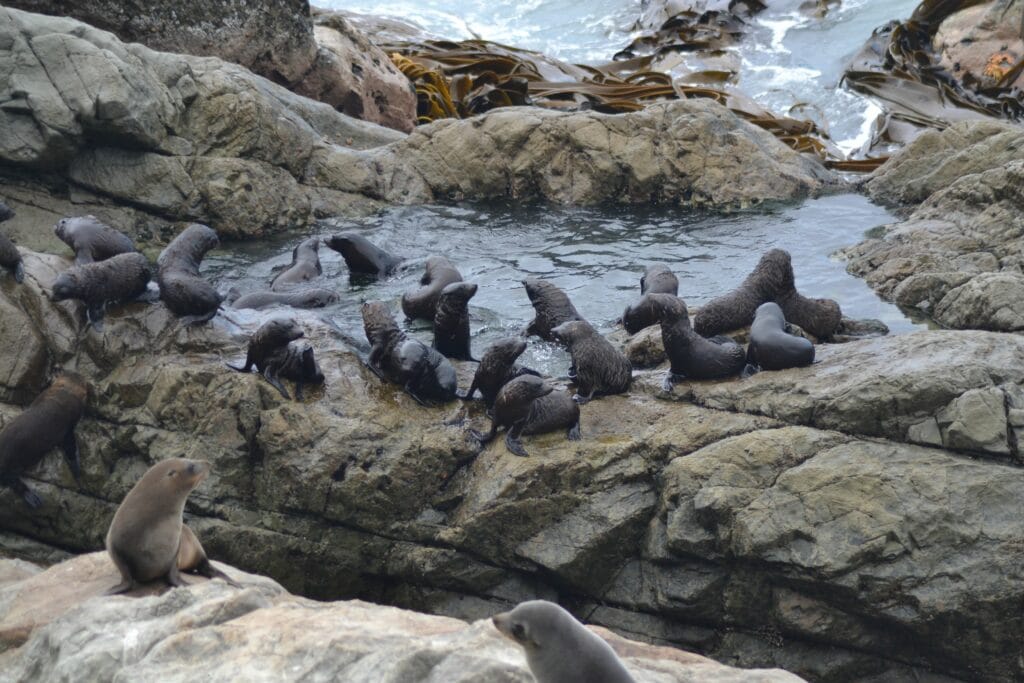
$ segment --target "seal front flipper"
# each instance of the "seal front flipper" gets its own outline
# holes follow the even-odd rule
[[[663,382],[662,386],[663,392],[672,393],[675,384],[685,380],[685,375],[674,373],[670,371]]]
[[[580,424],[578,420],[569,430],[567,436],[568,440],[573,441],[580,441],[582,438]]]
[[[275,388],[278,390],[285,399],[290,400],[292,399],[278,377],[268,370],[263,373],[264,378]]]
[[[86,310],[86,318],[87,324],[91,325],[99,332],[103,332],[103,327],[102,323],[105,312],[105,306],[98,306],[94,307],[88,307]]]
[[[411,384],[406,384],[403,388],[406,393],[411,397],[419,404],[424,407],[430,407],[430,404],[418,396],[412,388]]]
[[[204,314],[194,315],[188,315],[180,317],[179,319],[183,325],[188,326],[207,323],[215,317],[219,309],[215,309]]]
[[[62,444],[62,448],[64,456],[75,480],[80,482],[81,472],[79,452],[76,437],[74,431],[76,425],[72,425],[65,436]]]
[[[22,262],[19,261],[15,267],[14,272],[14,277],[16,282],[20,284],[24,282],[25,276],[24,266]]]
[[[118,584],[109,589],[102,594],[106,596],[115,595],[127,592],[133,589],[134,585],[134,581],[129,578],[123,580]]]
[[[577,393],[573,395],[572,399],[579,405],[583,405],[587,403],[592,400],[595,392],[596,391],[592,389],[586,396],[583,396],[582,393]]]
[[[165,578],[168,584],[174,587],[179,587],[188,585],[182,580],[176,561],[172,563]]]
[[[506,448],[515,455],[522,457],[528,457],[529,455],[525,449],[519,437],[520,437],[525,421],[521,421],[506,433],[505,442]]]
[[[212,566],[208,559],[204,559],[193,571],[202,576],[212,579],[218,578],[223,580],[230,585],[237,588],[242,588],[242,586],[231,578],[228,575]]]
[[[743,369],[740,375],[740,379],[746,379],[760,372],[760,367],[747,363]]]

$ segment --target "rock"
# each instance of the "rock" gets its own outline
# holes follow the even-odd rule
[[[1007,412],[1007,399],[1004,391],[997,387],[985,389],[976,389],[968,391],[952,401],[936,414],[936,422],[942,433],[942,441],[948,448],[1010,454],[1010,448],[1007,440],[1009,416]]]
[[[952,290],[936,305],[934,314],[937,321],[949,327],[960,329],[977,329],[1003,331],[1024,331],[1024,274],[1017,272],[981,273],[964,284]]]
[[[651,368],[659,365],[667,360],[661,335],[661,328],[659,324],[644,329],[626,339],[623,351],[635,368]]]
[[[941,59],[941,66],[960,80],[979,84],[983,87],[994,87],[1006,72],[1010,70],[1024,54],[1024,42],[1020,27],[1024,24],[1024,4],[1019,0],[991,0],[961,10],[948,16],[938,28],[932,42]],[[1005,84],[1007,88],[1024,86],[1024,78],[1019,73],[1017,78]]]

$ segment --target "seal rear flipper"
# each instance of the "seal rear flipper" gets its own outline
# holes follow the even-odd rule
[[[749,363],[747,363],[743,369],[740,375],[741,379],[746,379],[760,372],[760,367]]]
[[[580,441],[582,438],[580,424],[578,420],[569,430],[567,435],[567,439],[571,441]]]
[[[665,392],[670,393],[672,392],[675,384],[684,380],[685,380],[685,375],[674,373],[670,371],[666,376],[665,380],[663,381],[662,388]]]
[[[62,445],[62,450],[72,474],[76,481],[80,481],[81,473],[79,451],[73,425],[68,431],[64,438]]]
[[[196,574],[206,577],[212,580],[218,578],[223,580],[230,585],[237,588],[242,588],[242,586],[231,578],[225,573],[213,567],[207,558],[204,558],[203,561],[192,570]]]
[[[23,262],[19,261],[16,265],[13,272],[14,278],[17,283],[23,283],[25,278],[25,274]]]
[[[486,435],[482,434],[478,431],[474,429],[469,429],[468,432],[474,439],[482,445],[486,445],[496,436],[497,430],[496,426],[492,425],[490,432]]]

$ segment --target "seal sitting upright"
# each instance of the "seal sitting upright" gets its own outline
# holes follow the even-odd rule
[[[528,455],[519,438],[530,414],[534,403],[537,399],[552,393],[553,389],[542,378],[531,375],[523,375],[512,380],[503,386],[499,392],[494,404],[491,428],[488,434],[484,435],[471,429],[470,433],[482,446],[494,439],[500,427],[507,427],[505,443],[509,451],[518,456],[527,457]]]
[[[815,353],[814,346],[810,340],[787,333],[787,323],[780,306],[772,301],[758,307],[751,327],[750,340],[747,351],[747,368],[744,374],[752,374],[758,370],[778,370],[809,365],[813,362]]]
[[[54,227],[54,234],[74,251],[76,264],[90,263],[107,259],[117,255],[136,251],[133,241],[125,234],[101,222],[93,215],[60,219]]]
[[[552,334],[555,340],[565,344],[571,354],[578,394],[572,398],[581,404],[586,403],[596,395],[624,393],[629,389],[632,378],[632,365],[623,353],[615,348],[586,321],[579,320],[563,323],[552,330]]]
[[[499,391],[508,381],[525,374],[540,376],[535,370],[518,365],[514,362],[525,350],[527,346],[526,342],[520,338],[505,338],[494,343],[487,350],[481,360],[468,391],[458,396],[465,400],[471,399],[476,391],[479,390],[488,409],[492,407]]]
[[[477,285],[472,283],[458,282],[447,285],[441,292],[436,305],[434,320],[434,348],[446,357],[462,360],[472,361],[468,302],[477,293]]]
[[[675,382],[685,377],[693,379],[715,379],[739,374],[745,366],[746,355],[742,346],[732,342],[718,344],[699,335],[691,328],[687,307],[683,300],[669,294],[648,294],[658,308],[663,344],[671,365],[670,372],[663,385],[665,391],[671,391]]]
[[[309,281],[321,275],[323,271],[319,259],[319,239],[314,237],[304,240],[293,251],[291,265],[276,276],[272,281],[270,286],[272,291],[278,292],[286,289],[291,286]]]
[[[536,335],[547,341],[555,341],[551,330],[561,324],[572,320],[585,320],[577,311],[566,293],[552,283],[532,277],[524,278],[522,283],[535,310],[535,317],[524,331],[525,336]]]
[[[205,225],[191,224],[164,249],[157,262],[158,270],[157,280],[161,297],[168,309],[178,316],[187,324],[208,322],[215,316],[223,298],[200,274],[199,268],[204,255],[219,244],[219,239],[215,231]]]

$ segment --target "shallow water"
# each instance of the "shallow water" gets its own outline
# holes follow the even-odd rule
[[[396,207],[366,219],[326,222],[319,226],[318,235],[353,230],[387,250],[410,259],[409,266],[387,280],[352,284],[341,255],[323,246],[319,252],[325,274],[313,283],[340,292],[340,303],[317,312],[354,337],[363,339],[359,306],[363,300],[381,299],[390,302],[398,320],[402,319],[399,301],[402,292],[418,287],[424,259],[431,254],[445,254],[479,290],[470,303],[473,351],[477,358],[495,339],[519,333],[534,315],[520,280],[530,275],[546,278],[567,291],[581,314],[604,333],[611,332],[624,307],[639,296],[639,278],[648,263],[668,262],[680,280],[680,296],[694,307],[737,286],[767,250],[777,246],[791,252],[799,290],[807,296],[836,298],[847,317],[881,319],[897,334],[916,327],[896,307],[881,300],[863,281],[846,274],[843,263],[829,256],[839,248],[859,241],[866,230],[895,220],[888,212],[858,195],[838,195],[808,201],[799,206],[738,213],[726,216],[692,215],[671,207],[575,208],[544,206],[446,206]],[[294,236],[253,244],[235,244],[209,255],[202,268],[223,292],[233,285],[243,292],[267,288],[274,267],[290,263],[292,247],[304,237]],[[567,371],[567,356],[557,346],[532,338],[523,360],[539,370],[558,377]],[[429,344],[433,338],[427,322],[404,322],[408,330]],[[276,311],[268,308],[259,315],[267,317]]]

